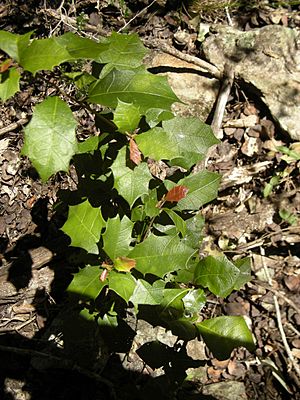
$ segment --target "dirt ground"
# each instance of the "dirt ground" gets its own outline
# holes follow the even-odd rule
[[[299,399],[300,377],[300,218],[300,161],[286,156],[276,150],[276,146],[290,147],[291,139],[280,131],[259,98],[254,98],[240,82],[234,82],[223,121],[223,138],[208,163],[208,168],[224,175],[218,198],[202,210],[206,220],[206,246],[217,246],[230,257],[247,256],[252,260],[252,280],[241,291],[232,293],[226,300],[211,297],[203,312],[206,317],[221,315],[244,315],[249,323],[256,340],[256,350],[254,354],[242,349],[235,350],[230,359],[221,362],[211,356],[207,349],[191,344],[188,355],[196,361],[198,352],[205,362],[200,365],[190,363],[186,383],[174,392],[168,390],[172,381],[139,361],[137,356],[123,346],[117,347],[113,354],[101,354],[102,364],[97,371],[78,367],[64,361],[54,353],[49,354],[44,334],[55,322],[68,300],[64,291],[70,282],[74,269],[73,256],[68,249],[68,241],[59,229],[63,223],[63,213],[57,203],[65,189],[76,187],[76,175],[71,166],[69,174],[58,174],[46,184],[42,183],[26,158],[20,156],[23,139],[23,127],[30,119],[34,105],[46,96],[57,93],[54,73],[40,74],[33,83],[29,78],[22,82],[22,91],[0,106],[0,290],[0,383],[0,399],[146,399],[154,396],[164,399]],[[1,1],[0,6],[0,29],[22,34],[33,29],[39,38],[70,31],[96,38],[114,31],[137,32],[146,45],[151,39],[168,44],[185,54],[202,57],[195,16],[199,15],[203,24],[227,24],[231,21],[243,31],[275,23],[300,30],[300,4],[268,6],[265,1],[238,8],[217,7],[215,1],[191,2],[183,6],[173,1],[100,1],[94,0],[72,1]],[[74,106],[77,119],[81,121],[78,137],[84,139],[95,133],[92,117]],[[255,127],[248,129],[243,121],[250,116],[257,116]],[[264,188],[276,174],[279,178],[266,196]],[[207,122],[211,122],[212,112]]]

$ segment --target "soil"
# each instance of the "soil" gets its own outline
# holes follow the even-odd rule
[[[52,340],[60,341],[55,325],[62,315],[68,300],[64,292],[76,269],[75,256],[68,248],[68,240],[59,229],[64,222],[65,210],[59,201],[64,195],[64,189],[76,189],[76,174],[71,166],[69,174],[59,173],[46,184],[42,183],[28,160],[20,155],[23,139],[23,127],[31,117],[34,105],[47,96],[69,90],[55,87],[55,72],[38,74],[35,80],[24,79],[20,92],[0,106],[0,311],[1,318],[0,331],[0,399],[146,399],[154,396],[164,399],[299,399],[300,324],[300,195],[299,160],[282,156],[275,146],[290,146],[291,140],[280,131],[259,98],[253,98],[238,81],[233,85],[223,121],[223,138],[208,162],[208,169],[221,173],[223,177],[218,198],[202,210],[206,219],[204,253],[208,247],[217,247],[233,258],[242,256],[251,258],[253,279],[240,292],[235,292],[224,300],[212,296],[202,313],[206,318],[223,314],[245,316],[256,339],[256,352],[250,353],[244,349],[235,350],[230,359],[222,362],[215,359],[201,343],[189,343],[186,355],[180,347],[181,362],[168,369],[165,363],[161,369],[145,365],[134,350],[153,336],[153,328],[167,346],[177,345],[167,333],[141,322],[137,323],[129,312],[126,319],[130,328],[115,339],[115,348],[107,350],[105,343],[95,359],[95,366],[91,368],[93,346],[87,354],[86,365],[79,367],[60,358],[59,353],[50,353],[49,328],[53,334]],[[166,42],[183,53],[201,57],[201,42],[197,40],[198,30],[195,18],[200,15],[202,24],[233,24],[245,31],[270,24],[278,24],[300,29],[300,4],[269,6],[266,2],[251,2],[252,6],[225,9],[216,7],[214,1],[204,8],[196,1],[183,5],[170,1],[108,1],[84,0],[79,2],[21,1],[13,0],[0,3],[0,29],[22,34],[32,29],[39,38],[71,31],[95,38],[113,31],[136,32],[147,44],[152,40]],[[93,117],[73,103],[73,108],[81,127],[78,136],[82,140],[94,133]],[[265,186],[276,175],[281,177],[267,195],[263,195]],[[254,128],[246,128],[242,122],[249,116],[258,117]],[[189,378],[175,390],[172,386],[187,369]],[[70,344],[70,352],[81,351]]]

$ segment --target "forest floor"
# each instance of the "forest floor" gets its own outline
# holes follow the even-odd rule
[[[252,280],[243,289],[230,295],[227,299],[211,298],[205,311],[209,316],[226,315],[243,315],[249,322],[256,341],[256,350],[253,355],[243,349],[234,350],[231,359],[221,362],[210,356],[206,348],[190,349],[192,356],[199,352],[206,357],[205,366],[188,370],[188,379],[176,394],[156,392],[151,380],[157,378],[156,372],[143,364],[139,372],[140,363],[134,359],[125,361],[112,354],[100,375],[111,382],[118,399],[146,399],[154,396],[167,399],[300,399],[300,326],[300,161],[279,152],[274,144],[289,148],[293,141],[280,130],[260,100],[251,96],[239,82],[234,82],[223,121],[223,139],[207,165],[210,170],[221,173],[224,177],[217,199],[202,210],[206,220],[206,246],[217,246],[231,258],[241,254],[252,259]],[[58,229],[62,226],[60,214],[52,212],[61,190],[75,186],[72,168],[70,174],[58,174],[46,184],[42,183],[26,158],[20,156],[23,139],[23,126],[29,121],[34,105],[44,98],[56,92],[53,76],[41,75],[33,82],[24,80],[22,91],[0,106],[0,271],[0,385],[0,399],[104,399],[109,397],[105,380],[97,379],[95,374],[72,370],[71,365],[61,370],[57,359],[57,367],[41,368],[32,358],[37,357],[44,333],[64,306],[66,299],[64,291],[71,279],[72,266],[63,236]],[[241,30],[249,30],[275,24],[300,30],[300,5],[271,7],[259,1],[249,8],[217,8],[215,1],[204,1],[212,4],[203,10],[180,6],[163,1],[98,1],[94,0],[72,1],[22,1],[13,0],[0,2],[0,29],[22,34],[32,29],[39,38],[71,31],[94,38],[116,31],[131,33],[136,32],[146,44],[151,39],[168,44],[183,53],[201,57],[201,42],[199,38],[199,20],[205,26],[232,23]],[[96,133],[93,121],[77,108],[76,115],[81,121],[80,139]],[[250,116],[257,116],[255,127],[250,129],[241,122]],[[227,122],[240,121],[236,125]]]

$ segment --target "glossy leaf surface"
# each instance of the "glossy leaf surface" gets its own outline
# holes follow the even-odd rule
[[[224,360],[229,358],[233,349],[240,346],[246,347],[250,351],[254,350],[254,344],[252,335],[243,317],[235,316],[224,316],[206,320],[195,325],[202,336],[205,342],[214,356],[220,360]]]
[[[4,102],[12,96],[17,92],[19,91],[19,87],[20,75],[19,71],[15,68],[10,68],[5,72],[1,74],[0,75],[0,99]]]
[[[59,171],[68,171],[71,158],[76,152],[77,148],[77,142],[75,132],[77,124],[70,109],[67,104],[58,97],[54,96],[48,98],[36,106],[31,120],[25,129],[25,140],[22,153],[28,156],[44,182],[52,175]]]
[[[115,260],[115,257],[126,256],[130,250],[130,243],[132,239],[131,233],[132,235],[133,222],[129,218],[124,216],[121,221],[119,216],[108,219],[106,223],[106,229],[103,235],[103,248],[104,250],[111,260]]]
[[[101,282],[99,278],[101,273],[99,266],[85,266],[84,268],[80,269],[80,271],[75,274],[72,281],[66,290],[70,293],[76,294],[82,297],[94,300],[100,293],[102,289],[107,283]]]

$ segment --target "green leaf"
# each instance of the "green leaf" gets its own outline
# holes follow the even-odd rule
[[[9,98],[19,91],[19,88],[20,74],[17,69],[18,68],[10,68],[9,70],[2,74],[0,74],[0,99],[4,102]]]
[[[164,321],[168,322],[176,320],[182,317],[184,313],[184,306],[182,300],[185,295],[189,292],[189,289],[183,289],[176,288],[172,289],[164,289],[163,294],[163,298],[161,304],[161,309],[160,316]]]
[[[194,277],[194,282],[199,285],[206,287],[214,294],[221,297],[225,297],[231,293],[235,286],[238,277],[240,273],[239,268],[238,268],[224,256],[216,258],[211,256],[208,256],[199,262],[196,267]]]
[[[149,190],[149,192],[147,195],[143,196],[144,209],[146,216],[152,218],[159,215],[160,213],[160,209],[157,207],[156,207],[158,203],[157,194],[157,189],[151,189],[153,190]]]
[[[197,323],[196,326],[210,350],[214,355],[214,356],[220,360],[224,360],[229,358],[233,349],[239,346],[246,347],[249,351],[253,351],[255,347],[251,333],[242,317],[236,316],[223,316],[206,320],[200,323]]]
[[[165,284],[164,282],[160,280],[153,283],[153,285],[149,284],[146,280],[139,279],[137,281],[135,289],[130,299],[131,302],[136,306],[141,304],[148,305],[158,305],[162,301],[163,295],[163,291]]]
[[[119,100],[127,103],[131,103],[135,106],[139,108],[141,115],[145,115],[145,113],[149,108],[153,108],[153,103],[158,108],[169,111],[173,103],[179,100],[173,92],[169,85],[165,76],[159,76],[151,74],[145,70],[140,70],[137,72],[133,70],[113,70],[102,79],[100,79],[90,86],[88,100],[92,103],[102,104],[108,107],[116,108]]]
[[[38,70],[50,70],[64,62],[69,61],[73,61],[79,59],[97,59],[104,50],[106,50],[108,45],[105,43],[99,43],[87,38],[83,38],[73,33],[69,32],[59,37],[50,37],[52,38],[34,40],[21,54],[20,62],[23,68],[35,74]]]
[[[59,171],[68,171],[70,160],[77,150],[77,144],[75,130],[77,124],[70,109],[67,104],[58,97],[54,96],[48,98],[36,106],[31,120],[25,129],[25,140],[22,153],[28,156],[44,182],[52,175]]]
[[[87,199],[86,201],[78,205],[69,207],[68,219],[61,229],[65,233],[71,238],[71,245],[75,247],[81,247],[90,253],[97,254],[99,253],[97,243],[99,242],[102,228],[106,225],[103,219],[100,208],[95,208],[91,206]]]
[[[199,248],[201,240],[202,240],[202,232],[204,227],[205,221],[205,220],[200,213],[197,213],[196,215],[189,219],[185,221],[186,225],[186,234],[184,238],[185,243],[191,247],[197,249]]]
[[[97,61],[104,64],[108,64],[104,68],[101,73],[101,78],[114,68],[120,70],[136,68],[142,65],[143,59],[148,51],[144,46],[140,38],[136,33],[128,35],[112,32],[111,36],[107,40],[108,49],[102,52],[98,55]]]
[[[245,284],[251,280],[251,259],[249,258],[243,258],[234,262],[234,264],[239,270],[239,275],[238,275],[234,285],[234,290],[238,290]]]
[[[34,74],[40,70],[52,70],[53,67],[67,61],[72,58],[69,53],[64,46],[60,43],[59,39],[55,37],[45,39],[35,40],[22,52],[20,62],[24,69]]]
[[[139,124],[140,118],[139,108],[135,106],[131,103],[126,103],[119,100],[114,114],[113,121],[116,125],[121,133],[132,133],[137,128]]]
[[[141,163],[133,169],[126,166],[126,148],[124,147],[119,151],[118,155],[111,168],[113,173],[114,179],[114,186],[117,190],[120,196],[121,196],[132,206],[136,199],[144,194],[148,193],[149,182],[152,177],[149,171],[147,164],[144,162]]]
[[[191,290],[184,296],[183,301],[184,306],[186,311],[187,312],[193,315],[194,314],[199,314],[199,313],[204,306],[206,302],[206,297],[204,291],[201,289],[193,289],[195,290]]]
[[[79,295],[84,298],[87,298],[95,300],[100,293],[103,288],[108,283],[102,282],[99,279],[101,271],[99,266],[86,266],[75,274],[72,281],[67,289],[68,292]]]
[[[167,111],[157,108],[151,108],[146,111],[145,116],[147,124],[152,128],[158,124],[162,121],[166,120],[171,119],[175,116],[174,115],[171,111]]]
[[[121,221],[119,215],[114,218],[109,218],[106,223],[106,229],[103,235],[103,248],[104,250],[111,260],[115,260],[116,257],[125,256],[129,253],[130,249],[130,244],[132,240],[132,233],[133,223],[129,218],[124,216]]]
[[[142,242],[136,245],[134,249],[128,254],[128,257],[133,258],[137,261],[136,269],[145,275],[147,273],[162,277],[166,274],[177,270],[184,267],[194,251],[194,250],[187,246],[176,236],[171,237],[155,236],[152,234]]]
[[[136,141],[140,149],[144,155],[153,159],[158,160],[164,159],[171,160],[173,165],[177,165],[186,169],[190,168],[205,156],[209,147],[219,142],[215,137],[209,125],[205,124],[196,118],[184,118],[178,116],[162,122],[162,128],[155,128],[147,132],[141,134],[137,136]]]
[[[186,223],[176,212],[171,209],[167,209],[165,208],[162,210],[167,213],[170,218],[171,218],[175,225],[177,233],[181,233],[182,237],[186,235]]]
[[[27,33],[23,35],[14,34],[6,31],[0,31],[0,49],[7,53],[10,57],[19,62],[22,53],[26,48],[29,44],[30,38],[33,32],[32,31]]]
[[[180,180],[176,185],[183,185],[189,189],[185,198],[181,199],[177,204],[176,209],[183,210],[197,210],[203,205],[211,201],[216,198],[220,180],[221,179],[220,175],[215,173],[204,170],[198,173],[190,175],[187,177]]]
[[[89,59],[98,60],[101,54],[107,50],[109,45],[106,40],[101,42],[97,42],[94,40],[87,38],[80,37],[80,36],[71,32],[68,32],[56,38],[57,42],[66,49],[69,55],[69,59]]]
[[[114,271],[110,271],[110,272],[108,276],[109,288],[114,291],[127,302],[129,301],[134,291],[136,284],[136,282],[133,276],[129,273],[122,273]]]

